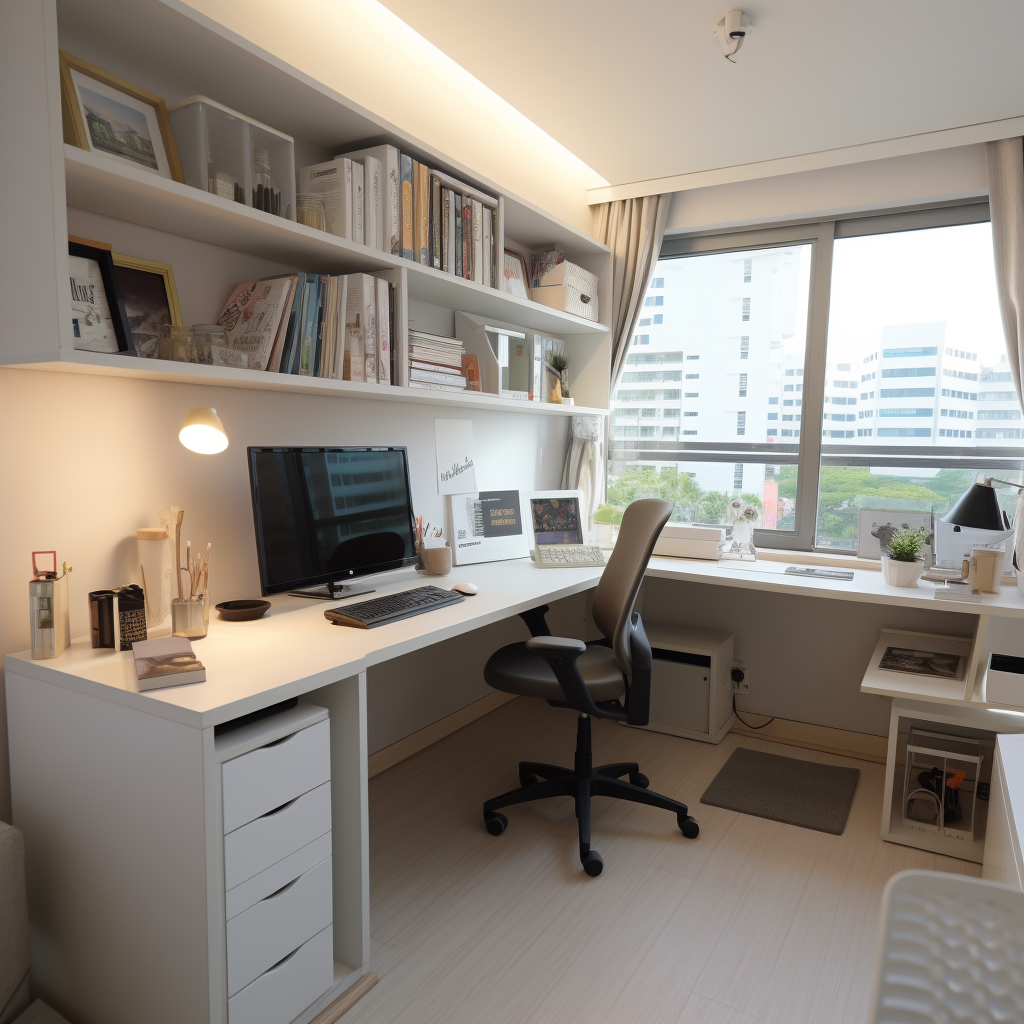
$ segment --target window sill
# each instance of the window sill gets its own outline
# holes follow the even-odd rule
[[[757,547],[757,558],[769,561],[777,561],[803,565],[811,565],[849,569],[858,569],[881,572],[881,561],[836,553],[812,552]]]

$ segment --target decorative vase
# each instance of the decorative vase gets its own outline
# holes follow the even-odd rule
[[[560,384],[561,398],[570,398],[569,381],[568,368],[567,368],[560,371]]]
[[[900,587],[913,588],[918,587],[918,581],[925,567],[924,560],[918,560],[911,562],[895,560],[887,556],[882,556],[882,570],[884,582],[888,585]]]
[[[562,402],[563,394],[558,380],[556,380],[549,393],[548,400],[550,403],[559,404]]]

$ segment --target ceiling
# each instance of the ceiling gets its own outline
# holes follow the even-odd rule
[[[1024,85],[1020,48],[1024,33],[1024,4],[1017,0],[861,0],[853,5],[828,0],[759,0],[743,8],[753,18],[753,29],[733,65],[723,57],[712,31],[730,4],[698,0],[550,0],[540,8],[481,0],[381,0],[382,4],[614,185],[793,156],[1024,115]]]

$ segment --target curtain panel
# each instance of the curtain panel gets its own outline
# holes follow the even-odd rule
[[[1024,394],[1022,390],[1022,342],[1024,338],[1024,139],[1016,137],[986,143],[986,159],[996,282],[1010,370],[1018,398],[1024,408]],[[1019,570],[1024,562],[1024,493],[1020,494],[1015,520],[1014,564]]]

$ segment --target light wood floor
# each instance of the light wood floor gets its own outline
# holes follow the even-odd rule
[[[603,875],[592,880],[580,869],[572,801],[554,800],[510,808],[505,835],[493,838],[482,828],[481,802],[517,785],[516,764],[520,758],[571,765],[575,714],[521,697],[370,781],[372,964],[381,982],[343,1018],[345,1024],[675,1024],[864,1024],[871,985],[881,890],[892,873],[911,867],[981,875],[978,866],[883,842],[878,838],[885,766],[731,735],[718,747],[594,721],[595,764],[636,759],[656,790],[686,802],[703,827],[698,840],[685,840],[668,812],[598,798],[594,805],[592,844],[605,859]],[[699,804],[700,795],[737,745],[860,768],[861,778],[845,834],[839,838]]]

